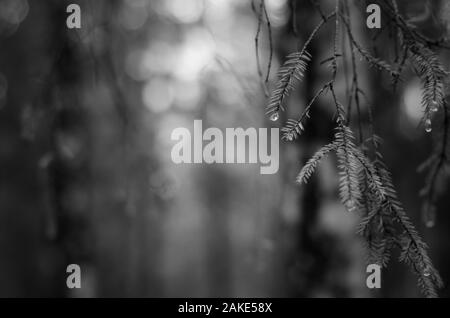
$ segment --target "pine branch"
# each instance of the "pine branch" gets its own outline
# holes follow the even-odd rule
[[[305,128],[305,123],[308,118],[310,118],[310,109],[318,97],[325,93],[330,86],[331,82],[326,83],[315,95],[309,103],[305,108],[301,115],[297,120],[293,119],[288,119],[286,124],[281,130],[283,134],[282,138],[283,140],[292,141],[297,139],[301,135]]]
[[[366,60],[371,67],[374,67],[382,71],[385,71],[394,77],[398,76],[398,75],[397,71],[392,68],[388,63],[378,58],[374,57],[365,49],[361,47],[354,37],[350,26],[349,23],[345,17],[343,17],[342,20],[346,28],[349,39],[353,45],[364,59]]]
[[[430,41],[410,27],[399,14],[395,0],[382,0],[389,4],[388,9],[392,19],[390,23],[395,29],[398,38],[396,44],[403,49],[401,59],[396,46],[395,70],[389,63],[373,56],[358,44],[352,33],[348,6],[345,2],[341,11],[340,0],[336,0],[335,12],[324,18],[320,6],[316,7],[323,19],[310,36],[301,51],[290,55],[287,61],[280,71],[280,80],[270,100],[267,113],[271,116],[284,109],[283,102],[293,88],[296,81],[301,79],[311,58],[305,50],[318,31],[331,17],[335,16],[335,28],[333,46],[333,56],[326,61],[331,61],[332,79],[319,90],[302,112],[298,119],[289,119],[282,129],[283,134],[282,139],[290,141],[296,139],[304,132],[306,120],[310,117],[310,109],[318,97],[325,93],[330,92],[336,112],[337,124],[334,141],[320,148],[307,162],[298,175],[296,181],[301,184],[307,183],[323,158],[333,151],[337,155],[339,179],[339,195],[342,202],[349,211],[357,211],[363,216],[356,232],[364,238],[369,262],[378,264],[385,267],[391,258],[391,253],[394,247],[398,247],[400,251],[399,260],[407,264],[417,276],[418,284],[423,294],[428,297],[436,297],[438,288],[442,287],[442,281],[428,254],[428,248],[411,222],[398,198],[389,172],[378,149],[381,141],[374,133],[373,117],[370,102],[368,102],[368,120],[371,136],[363,142],[359,95],[368,99],[359,86],[355,57],[356,50],[372,66],[389,73],[394,78],[394,89],[407,61],[412,63],[424,85],[423,102],[426,118],[431,119],[431,113],[444,107],[446,117],[447,111],[444,102],[444,79],[447,75],[437,56],[430,48]],[[334,86],[338,71],[338,57],[343,56],[338,53],[340,37],[348,38],[352,61],[353,76],[350,92],[347,96],[348,100],[348,114],[337,98]],[[440,154],[435,154],[423,165],[425,169],[430,169],[426,190],[427,195],[434,203],[434,195],[429,195],[435,187],[437,175],[442,173],[447,163],[447,136],[448,122],[445,118],[445,134]],[[359,130],[361,145],[357,147],[353,132],[350,126],[352,100],[357,104]],[[341,20],[345,34],[339,34]],[[347,79],[347,72],[344,64],[344,74]]]
[[[312,158],[310,158],[306,164],[302,169],[298,175],[296,181],[300,184],[307,184],[313,173],[315,172],[316,168],[323,158],[325,158],[331,151],[336,151],[339,146],[338,142],[335,141],[331,143],[324,146],[317,151]]]
[[[320,29],[325,25],[327,21],[336,15],[335,11],[323,19],[321,21],[312,32],[303,47],[301,51],[292,53],[286,57],[286,61],[280,69],[278,73],[278,81],[276,87],[271,96],[267,107],[266,108],[266,114],[271,118],[278,118],[278,111],[283,111],[285,110],[283,105],[285,100],[289,95],[290,92],[294,89],[295,83],[303,78],[307,65],[311,60],[312,56],[308,53],[307,48]]]
[[[444,189],[444,182],[447,176],[446,168],[448,164],[448,157],[447,153],[448,147],[450,128],[447,105],[444,102],[443,111],[442,139],[441,141],[437,153],[433,153],[418,169],[419,172],[429,169],[424,188],[420,191],[420,195],[425,198],[422,209],[422,217],[427,227],[433,227],[435,223],[436,200],[438,193]]]
[[[403,52],[401,61],[398,63],[397,70],[397,74],[394,78],[393,85],[393,90],[395,93],[399,80],[400,82],[401,75],[403,71],[407,61],[408,54],[408,50],[407,48],[403,48]]]
[[[442,108],[445,94],[443,80],[447,73],[441,64],[435,53],[431,51],[431,50],[416,43],[408,42],[407,46],[411,61],[423,83],[423,88],[422,105],[424,108],[426,120],[427,119],[431,118],[432,114]]]
[[[384,0],[385,7],[383,7],[386,11],[386,13],[390,14],[392,19],[396,20],[396,25],[401,32],[403,37],[408,38],[425,46],[429,48],[434,47],[445,49],[450,49],[450,45],[448,43],[449,40],[446,38],[432,39],[419,32],[414,25],[411,24],[406,21],[399,12],[398,6],[394,0],[391,4],[388,0]]]
[[[391,252],[394,240],[391,238],[382,238],[383,233],[381,233],[375,237],[368,239],[363,243],[367,251],[367,256],[366,263],[371,264],[377,264],[383,267],[387,267],[388,264],[391,258]]]
[[[337,133],[335,135],[336,140],[340,145],[337,151],[339,174],[339,192],[342,202],[349,212],[353,212],[359,208],[362,197],[359,185],[359,171],[361,167],[355,155],[356,146],[354,144],[354,137],[349,127],[344,126],[340,126]]]
[[[419,286],[424,294],[428,297],[437,297],[437,289],[442,287],[443,284],[440,275],[434,267],[427,253],[427,246],[423,241],[398,200],[397,195],[391,180],[390,174],[382,164],[378,163],[377,166],[380,176],[387,191],[386,199],[384,203],[384,210],[393,215],[403,231],[401,243],[401,252],[399,260],[409,265],[418,277]]]
[[[368,232],[371,224],[374,224],[377,219],[383,222],[390,218],[394,220],[399,224],[402,231],[399,236],[402,238],[399,242],[399,246],[401,251],[399,260],[409,265],[418,276],[418,284],[424,294],[428,297],[437,297],[436,289],[442,287],[442,281],[437,271],[434,267],[427,253],[427,246],[422,240],[417,231],[404,210],[401,203],[398,201],[396,192],[392,183],[391,177],[380,157],[372,165],[361,153],[357,153],[358,158],[365,168],[369,182],[371,185],[369,189],[372,193],[371,197],[374,208],[362,221],[359,227],[359,233],[363,234]],[[386,255],[379,255],[381,261],[387,260]],[[396,233],[392,226],[390,226],[389,233]],[[379,247],[375,245],[375,250],[371,252],[376,254]],[[379,226],[378,231],[383,230],[383,226]],[[395,239],[395,234],[390,236]],[[387,254],[387,251],[382,252]]]
[[[308,64],[311,60],[311,55],[306,51],[302,52],[295,52],[287,56],[287,60],[277,73],[279,78],[276,89],[273,92],[269,100],[269,103],[266,110],[266,114],[270,116],[281,111],[285,110],[283,105],[284,101],[288,96],[289,94],[294,88],[295,83],[303,78]]]

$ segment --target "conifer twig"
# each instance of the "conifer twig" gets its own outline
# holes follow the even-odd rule
[[[335,11],[325,18],[318,2],[311,0],[322,19],[318,26],[314,29],[301,50],[289,56],[281,69],[278,84],[270,100],[267,112],[272,115],[283,109],[283,102],[289,91],[293,89],[294,80],[302,77],[308,63],[312,57],[306,50],[320,28],[334,16],[335,26],[333,37],[333,56],[325,61],[331,61],[332,72],[331,79],[316,93],[296,120],[290,118],[282,129],[284,140],[295,140],[305,129],[305,122],[310,116],[310,109],[319,97],[326,93],[330,94],[333,105],[336,110],[336,130],[334,140],[320,148],[306,163],[297,176],[297,182],[304,184],[308,182],[321,160],[333,151],[337,156],[339,180],[339,194],[341,201],[349,212],[360,212],[363,216],[356,232],[364,237],[368,253],[368,260],[386,266],[390,259],[393,248],[398,247],[400,251],[399,260],[407,264],[417,276],[418,284],[423,294],[428,297],[436,297],[438,288],[442,287],[442,281],[427,252],[427,246],[410,220],[398,198],[388,169],[384,163],[379,147],[381,140],[375,133],[372,107],[366,95],[360,86],[355,55],[357,51],[370,65],[387,72],[394,78],[394,89],[408,60],[416,68],[424,86],[423,103],[426,115],[430,115],[434,105],[444,109],[444,136],[439,154],[434,154],[426,163],[425,168],[431,168],[429,180],[431,186],[426,188],[433,194],[428,194],[426,200],[433,201],[435,184],[439,173],[447,163],[447,149],[449,124],[447,110],[444,98],[443,80],[448,74],[442,66],[437,56],[430,48],[430,43],[404,21],[399,12],[395,0],[391,0],[392,5],[388,10],[391,14],[391,23],[396,29],[396,43],[400,43],[403,53],[401,57],[396,53],[395,68],[383,60],[373,56],[360,45],[353,36],[350,11],[347,3],[336,0]],[[351,53],[352,77],[347,110],[338,100],[334,85],[339,71],[338,58],[345,55],[345,47],[340,55],[338,51],[340,40],[348,39]],[[363,100],[359,97],[363,97],[368,109],[368,122],[372,152],[369,152],[363,133],[361,107]],[[356,145],[354,134],[350,126],[352,101],[356,103],[360,144]],[[344,74],[347,79],[347,73],[344,63]]]
[[[303,77],[304,73],[306,70],[307,64],[311,59],[311,57],[307,50],[310,43],[317,33],[324,25],[328,21],[336,15],[336,12],[333,12],[320,22],[314,29],[306,41],[302,49],[298,52],[294,52],[287,57],[287,60],[278,72],[279,79],[275,90],[273,91],[266,109],[266,113],[271,117],[278,113],[280,110],[284,112],[284,107],[283,105],[284,101],[294,87],[295,82]]]

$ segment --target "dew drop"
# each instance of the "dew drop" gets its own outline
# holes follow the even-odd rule
[[[347,210],[350,212],[354,212],[356,209],[355,202],[353,200],[349,200],[346,204]]]
[[[434,206],[430,206],[426,211],[424,219],[425,226],[428,228],[432,228],[435,226],[436,220],[436,215],[435,208]]]
[[[432,274],[430,272],[427,268],[423,273],[423,276],[428,277]]]
[[[278,112],[273,113],[270,117],[270,120],[275,122],[276,121],[279,119],[279,116]]]
[[[431,119],[429,118],[427,118],[425,122],[425,130],[428,134],[429,133],[432,131],[432,126]]]
[[[287,135],[287,140],[289,141],[293,141],[294,137],[292,133],[291,133]]]
[[[438,102],[435,100],[433,100],[430,107],[431,112],[437,112],[438,110]]]

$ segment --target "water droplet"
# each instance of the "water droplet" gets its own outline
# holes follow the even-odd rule
[[[432,274],[431,273],[428,269],[425,269],[423,273],[423,276],[428,277]]]
[[[427,118],[425,122],[425,130],[428,134],[429,133],[432,131],[432,126],[431,119],[429,118]]]
[[[289,133],[287,136],[287,140],[289,141],[293,141],[294,137],[292,133]]]
[[[435,100],[433,100],[430,107],[431,112],[437,112],[438,110],[438,102]]]
[[[278,112],[273,113],[270,117],[270,120],[275,122],[276,121],[279,119],[279,116]]]
[[[354,212],[356,210],[356,206],[354,201],[353,200],[349,200],[346,204],[347,210],[350,212]]]
[[[435,226],[436,220],[436,214],[435,207],[431,205],[432,206],[428,206],[428,207],[425,211],[424,217],[425,225],[427,228],[431,228]]]

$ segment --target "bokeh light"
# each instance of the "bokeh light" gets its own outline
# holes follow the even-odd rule
[[[20,24],[24,21],[28,14],[29,10],[29,5],[27,0],[0,0],[0,34],[4,33],[5,35],[11,34],[16,31]]]

